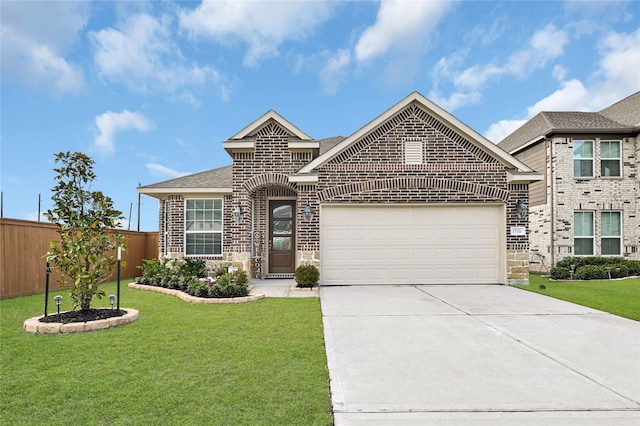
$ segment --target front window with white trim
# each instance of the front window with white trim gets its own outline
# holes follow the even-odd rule
[[[576,211],[574,214],[574,254],[577,256],[590,256],[594,255],[594,213],[590,211]]]
[[[621,230],[621,211],[603,211],[601,214],[601,254],[604,256],[608,255],[617,256],[621,254],[621,245],[622,241]]]
[[[222,254],[223,207],[222,199],[187,199],[185,205],[185,255],[200,255],[217,256]]]
[[[594,140],[573,140],[573,147],[574,169],[574,177],[593,177],[594,175],[593,165],[594,157]]]
[[[601,172],[601,177],[621,177],[621,141],[617,140],[604,140],[600,142]]]

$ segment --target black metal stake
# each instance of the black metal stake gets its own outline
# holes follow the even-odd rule
[[[122,260],[118,259],[117,264],[117,309],[120,310],[120,290],[121,272],[121,261]]]
[[[47,310],[48,312],[48,307],[49,287],[49,276],[51,272],[49,261],[47,261],[46,264],[46,276],[45,297],[44,316],[47,317],[48,315]]]

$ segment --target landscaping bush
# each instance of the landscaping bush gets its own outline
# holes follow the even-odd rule
[[[224,298],[231,297],[243,297],[249,295],[249,278],[246,272],[239,270],[232,273],[228,272],[229,264],[220,265],[214,269],[214,276],[205,278],[206,264],[204,260],[186,258],[184,261],[173,261],[169,259],[158,260],[160,259],[143,260],[143,265],[139,267],[143,275],[135,280],[141,284],[150,285],[179,290],[196,297]]]
[[[631,260],[627,262],[629,276],[640,276],[640,260]]]
[[[299,287],[312,287],[318,283],[319,277],[319,271],[315,266],[311,265],[302,265],[295,269],[295,281]]]
[[[205,278],[206,264],[205,260],[189,258],[185,258],[178,266],[178,273],[183,276],[190,276],[198,278]]]
[[[556,280],[563,280],[570,279],[571,277],[571,273],[569,268],[558,266],[560,267],[553,268],[550,272],[550,278]]]
[[[550,278],[556,280],[565,280],[571,278],[570,269],[571,265],[575,265],[574,279],[579,280],[608,279],[623,278],[629,276],[640,275],[640,261],[636,260],[627,260],[621,257],[599,257],[591,256],[589,257],[567,257],[557,263],[556,267],[551,269],[550,274]]]
[[[598,265],[585,265],[576,269],[575,278],[579,280],[607,279],[608,279],[608,275],[605,267]]]

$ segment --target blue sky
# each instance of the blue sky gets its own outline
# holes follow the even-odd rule
[[[382,1],[172,2],[136,1],[1,1],[1,181],[4,217],[37,220],[38,194],[42,194],[42,212],[50,207],[55,152],[80,150],[93,158],[98,179],[92,189],[104,191],[127,218],[132,205],[131,229],[137,229],[137,187],[230,164],[221,143],[271,108],[315,139],[351,134],[412,92],[417,90],[496,143],[540,110],[596,111],[640,90],[640,3],[636,1],[576,2],[546,1]],[[157,230],[157,199],[142,196],[140,230]]]

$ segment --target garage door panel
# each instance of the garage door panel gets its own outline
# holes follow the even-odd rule
[[[504,270],[504,210],[502,206],[490,205],[478,205],[470,207],[454,206],[373,206],[364,207],[356,206],[323,206],[321,212],[321,247],[322,283],[334,285],[345,284],[385,284],[490,283],[503,282]]]

